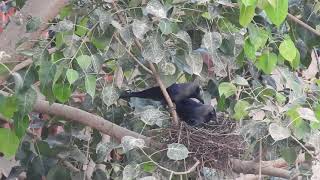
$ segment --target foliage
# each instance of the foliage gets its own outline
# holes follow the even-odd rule
[[[127,137],[119,144],[107,140],[94,129],[91,133],[87,128],[57,117],[50,117],[50,121],[35,121],[40,117],[34,116],[30,127],[48,129],[49,133],[43,132],[40,140],[34,142],[23,136],[28,125],[26,118],[32,109],[32,105],[35,101],[35,90],[31,85],[40,80],[40,90],[50,102],[61,102],[97,114],[110,121],[134,131],[144,134],[150,129],[163,128],[168,125],[168,113],[155,102],[132,98],[128,104],[118,99],[121,91],[128,89],[137,90],[155,85],[154,77],[145,70],[148,61],[156,64],[162,81],[168,86],[174,82],[187,82],[197,79],[205,87],[203,92],[206,102],[216,99],[214,105],[220,112],[225,113],[237,121],[239,130],[253,148],[246,153],[254,156],[261,142],[268,150],[267,160],[283,157],[292,166],[298,154],[306,149],[304,144],[310,143],[311,136],[319,137],[320,119],[319,92],[320,88],[318,59],[313,48],[319,46],[320,38],[292,21],[286,20],[289,11],[314,27],[319,26],[319,9],[314,8],[312,1],[265,0],[240,0],[234,5],[232,1],[183,0],[152,0],[148,1],[130,0],[119,1],[115,3],[111,1],[94,1],[78,0],[63,8],[53,25],[48,28],[56,32],[55,38],[47,40],[42,38],[33,49],[19,52],[32,58],[34,63],[26,70],[19,70],[23,83],[19,85],[19,78],[12,78],[7,88],[15,89],[13,95],[8,97],[0,96],[0,113],[8,119],[13,119],[13,131],[1,129],[1,151],[7,156],[13,156],[16,150],[16,157],[29,176],[39,180],[43,176],[54,179],[60,178],[69,179],[84,176],[84,172],[63,168],[66,162],[79,169],[93,161],[98,164],[109,165],[94,169],[93,179],[126,179],[140,178],[147,179],[157,178],[168,175],[160,167],[168,164],[173,160],[178,161],[177,166],[167,166],[175,171],[186,170],[179,160],[185,160],[190,152],[184,145],[177,142],[169,145],[166,158],[159,157],[164,152],[155,152],[151,158],[143,148],[145,143],[138,139]],[[34,31],[39,24],[38,18],[32,18],[26,27],[29,32]],[[57,127],[64,129],[59,133],[52,133]],[[54,43],[54,51],[48,51]],[[142,46],[142,51],[137,44],[138,40]],[[315,6],[320,7],[318,0]],[[319,144],[312,144],[319,148]]]

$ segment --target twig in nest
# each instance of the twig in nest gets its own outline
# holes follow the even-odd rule
[[[239,156],[245,152],[246,147],[241,136],[232,132],[235,126],[235,123],[229,120],[225,121],[223,125],[206,125],[201,128],[197,128],[190,126],[183,122],[181,124],[181,129],[173,128],[164,129],[160,136],[165,143],[173,143],[178,142],[185,145],[191,153],[189,157],[195,158],[201,160],[203,165],[217,169],[227,170],[229,166],[229,158],[239,158]]]

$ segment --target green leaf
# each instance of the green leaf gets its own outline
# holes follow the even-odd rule
[[[32,88],[29,88],[18,92],[16,95],[17,99],[17,103],[20,114],[25,115],[29,113],[33,110],[33,106],[35,103],[37,99],[37,95],[36,91]]]
[[[308,122],[301,120],[303,121],[301,121],[297,124],[295,124],[295,126],[293,128],[294,131],[293,132],[294,136],[299,140],[300,140],[304,138],[310,137],[310,128],[309,123],[306,123]]]
[[[33,18],[29,19],[26,25],[26,32],[29,33],[37,31],[40,26],[41,22],[40,18],[38,17],[31,17]]]
[[[149,172],[150,173],[154,172],[154,170],[155,170],[157,166],[152,162],[148,162],[143,164],[143,169],[145,172]]]
[[[241,0],[242,3],[246,6],[252,6],[256,5],[256,1],[258,0]]]
[[[63,7],[60,12],[59,15],[60,15],[60,19],[65,19],[65,17],[69,16],[71,14],[72,10],[72,5],[68,5],[64,7]]]
[[[233,83],[234,83],[241,86],[249,86],[249,84],[247,80],[245,78],[238,75],[236,75],[236,76],[232,82]]]
[[[314,109],[315,115],[318,121],[320,122],[320,104],[316,104]]]
[[[7,97],[1,100],[2,101],[0,105],[0,114],[1,114],[5,117],[9,119],[11,119],[16,111],[18,110],[17,107],[17,101],[15,96],[9,96],[11,97]]]
[[[47,141],[42,140],[38,140],[36,143],[37,147],[36,152],[38,155],[48,156],[50,157],[54,156],[59,152],[58,147],[54,148],[56,147],[51,148]]]
[[[209,12],[205,12],[200,15],[206,19],[211,20],[214,18],[210,15],[210,13]]]
[[[231,83],[227,82],[224,82],[220,84],[218,90],[219,90],[219,94],[220,96],[224,95],[225,97],[226,98],[227,98],[235,94],[237,90],[236,86]]]
[[[225,111],[226,109],[226,99],[225,95],[223,95],[218,98],[217,110],[220,111]]]
[[[68,69],[66,73],[67,78],[70,84],[73,84],[79,77],[79,73],[76,71],[72,69]]]
[[[221,18],[218,19],[218,27],[221,32],[225,32],[234,33],[238,32],[239,30],[235,25],[226,18],[221,17]]]
[[[92,58],[90,56],[86,55],[82,55],[76,58],[79,65],[83,70],[87,70],[87,68],[91,65],[92,61]]]
[[[39,75],[40,85],[40,89],[42,92],[44,88],[51,85],[50,83],[53,81],[56,69],[55,65],[50,61],[45,61],[45,60],[40,63],[40,68],[38,73]]]
[[[287,60],[290,62],[291,62],[296,58],[297,50],[292,40],[288,37],[282,42],[281,43],[279,47],[279,51],[282,56]]]
[[[310,122],[310,126],[312,130],[319,130],[320,128],[320,122]]]
[[[273,5],[271,6],[275,8],[277,4],[277,0],[268,0],[264,2],[268,3],[266,4],[270,3],[268,4]]]
[[[243,4],[241,4],[240,11],[239,23],[244,27],[246,27],[252,20],[255,14],[255,7],[257,6],[251,5],[252,6],[247,6]]]
[[[298,112],[297,113],[297,108],[299,108],[299,106],[295,106],[297,107],[293,107],[286,112],[287,115],[291,120],[295,126],[297,126],[303,122],[303,121]]]
[[[297,108],[297,111],[301,118],[305,120],[316,122],[318,122],[318,121],[313,110],[309,108],[308,108],[301,107]]]
[[[59,61],[64,58],[63,53],[59,51],[59,52],[52,53],[51,56],[51,60],[53,63],[57,63]]]
[[[26,130],[29,126],[29,122],[30,122],[28,115],[21,115],[21,113],[16,113],[13,119],[14,119],[14,127],[15,133],[19,139],[23,138],[23,137],[25,134]]]
[[[286,101],[286,96],[285,96],[280,93],[276,92],[276,100],[280,105],[284,105]]]
[[[268,53],[261,54],[263,55],[259,57],[256,63],[255,63],[258,68],[262,70],[265,74],[271,74],[271,73],[275,68],[277,64],[277,56],[276,54],[267,52]]]
[[[67,67],[65,63],[63,62],[62,62],[56,65],[56,72],[54,76],[53,82],[52,84],[54,85],[56,83],[63,73],[66,67]]]
[[[81,20],[77,26],[76,27],[75,35],[76,34],[79,36],[83,36],[87,33],[89,29],[87,28],[87,24],[89,20],[90,19],[86,17],[86,18],[81,19]]]
[[[294,164],[297,158],[297,154],[294,148],[290,147],[287,147],[281,150],[281,156],[287,163],[292,165],[293,164]]]
[[[20,9],[23,7],[26,1],[27,0],[15,0],[14,2],[16,3],[16,7],[18,7]]]
[[[92,75],[89,75],[85,77],[85,87],[88,94],[93,98],[94,98],[96,86],[96,77]]]
[[[53,90],[52,90],[54,95],[56,99],[62,103],[65,103],[70,98],[71,92],[70,86],[67,84],[62,84],[58,83],[53,86]]]
[[[63,47],[62,46],[64,43],[64,33],[62,32],[58,32],[55,37],[55,43],[57,48]]]
[[[290,63],[291,67],[295,70],[299,68],[300,64],[300,53],[298,49],[296,49],[296,57],[292,60],[294,61],[290,61]]]
[[[2,152],[5,156],[5,157],[9,158],[14,156],[19,146],[20,140],[19,142],[19,138],[14,134],[14,132],[9,129],[1,128],[0,129],[0,152]]]
[[[272,4],[268,3],[264,9],[268,17],[271,21],[271,22],[277,26],[279,26],[285,19],[288,13],[288,0],[274,0],[274,2],[275,8]]]
[[[165,19],[161,19],[163,20],[160,20],[159,27],[162,33],[163,34],[167,35],[171,33],[172,33],[172,24],[169,20]]]
[[[107,45],[110,43],[110,39],[103,34],[101,35],[94,34],[94,37],[93,35],[91,41],[94,46],[98,49],[102,50],[106,49]]]
[[[249,38],[245,40],[244,49],[245,55],[251,60],[255,60],[256,58],[256,54],[255,56],[256,51],[255,47],[251,42]]]
[[[258,27],[251,23],[248,26],[249,36],[251,44],[254,45],[256,50],[257,50],[265,45],[269,37],[269,36],[268,32],[263,29]]]
[[[250,104],[246,101],[242,100],[239,101],[238,100],[234,108],[235,114],[234,113],[233,118],[237,119],[235,120],[240,120],[244,117],[248,115],[249,112],[247,110]]]

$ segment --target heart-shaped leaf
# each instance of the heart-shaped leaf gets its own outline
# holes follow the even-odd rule
[[[273,0],[274,3],[270,4],[269,2],[266,6],[265,9],[264,9],[268,17],[271,21],[271,22],[277,26],[281,26],[280,25],[285,19],[288,13],[288,0]]]
[[[92,61],[92,58],[90,56],[86,55],[82,55],[76,58],[79,65],[83,70],[87,70],[87,68],[91,65]]]
[[[243,4],[241,4],[240,9],[240,14],[239,21],[240,25],[243,25],[241,26],[246,27],[252,20],[255,14],[255,6],[253,5],[247,6]]]
[[[282,56],[287,60],[290,62],[292,62],[296,57],[297,51],[295,46],[292,40],[288,37],[283,41],[282,41],[279,47],[279,51]]]
[[[257,59],[256,66],[260,69],[266,74],[271,74],[274,69],[276,68],[277,62],[277,56],[276,54],[267,52],[268,53],[265,53]]]
[[[280,126],[280,125],[276,123],[273,123],[269,125],[269,132],[272,138],[276,141],[282,140],[287,138],[290,137],[291,133],[290,135],[290,130],[286,127]]]
[[[86,92],[93,98],[94,98],[96,86],[96,77],[92,75],[87,75],[85,78],[85,84]]]
[[[72,69],[68,69],[66,73],[67,78],[70,84],[73,84],[79,77],[79,73],[76,71]]]
[[[224,82],[220,84],[218,89],[219,91],[220,98],[223,94],[225,97],[225,98],[229,97],[235,94],[237,90],[236,86],[231,83],[228,82]]]
[[[71,94],[71,90],[69,85],[65,84],[56,83],[56,85],[55,83],[52,90],[54,95],[56,99],[62,103],[65,103],[69,98]]]
[[[167,155],[170,159],[175,160],[182,160],[188,157],[189,152],[187,148],[182,144],[176,143],[171,143],[173,144],[168,144],[168,148]]]

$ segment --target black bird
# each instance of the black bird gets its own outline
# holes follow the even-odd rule
[[[197,84],[193,83],[189,83],[177,84],[175,83],[167,88],[168,93],[171,99],[175,102],[176,106],[176,110],[179,117],[190,125],[195,126],[205,123],[216,120],[216,114],[214,108],[210,105],[205,105],[203,100],[200,94],[200,88]],[[154,87],[142,91],[136,92],[127,92],[119,97],[121,98],[136,97],[155,100],[160,101],[164,104],[166,103],[160,87]],[[197,102],[195,99],[199,100],[201,102]]]
[[[200,86],[195,83],[184,83],[178,84],[174,83],[166,89],[172,101],[176,103],[182,100],[190,98],[195,98],[199,100],[203,105],[205,103],[204,102],[200,94]],[[120,95],[120,98],[138,97],[140,98],[151,99],[156,101],[160,101],[165,104],[165,99],[161,90],[159,86],[157,86],[142,91],[136,92],[125,92],[124,94]]]
[[[185,99],[176,103],[176,111],[180,118],[188,124],[192,126],[197,126],[203,123],[207,123],[211,121],[216,121],[216,113],[214,108],[210,105],[208,105],[202,104],[190,98],[189,99]]]

